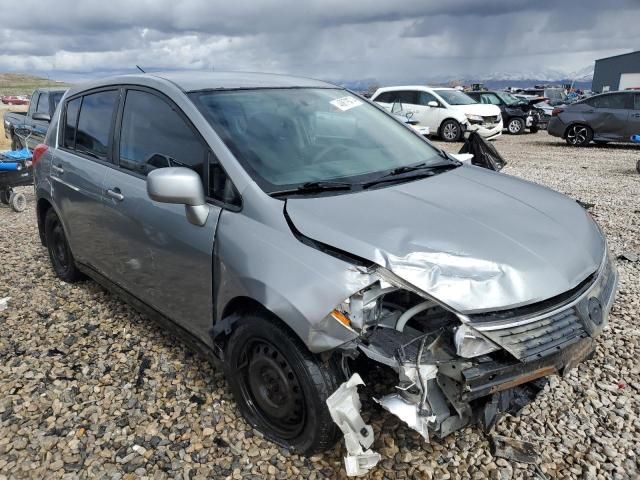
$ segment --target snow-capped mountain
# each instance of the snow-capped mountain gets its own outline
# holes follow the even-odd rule
[[[575,71],[565,71],[557,69],[548,69],[512,72],[498,72],[484,75],[482,74],[472,75],[469,77],[489,81],[493,80],[506,81],[521,81],[532,80],[550,82],[557,82],[569,80],[583,81],[591,81],[593,77],[594,66],[588,66]]]

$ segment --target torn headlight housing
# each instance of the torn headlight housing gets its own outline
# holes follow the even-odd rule
[[[357,292],[346,299],[331,312],[331,316],[337,321],[348,327],[358,331],[362,329],[365,325],[378,323],[383,316],[382,305],[382,300],[385,295],[399,289],[384,280],[379,280],[368,287]]]
[[[482,116],[473,114],[465,114],[470,123],[475,124],[479,124],[483,123],[484,120]]]
[[[454,342],[457,355],[458,355],[464,358],[473,358],[493,352],[502,348],[495,344],[483,336],[474,329],[466,324],[461,324],[456,329],[454,335]]]

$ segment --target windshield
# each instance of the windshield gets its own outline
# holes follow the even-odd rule
[[[458,90],[434,90],[444,101],[450,105],[466,105],[478,103],[468,95]]]
[[[370,180],[381,173],[420,162],[431,165],[453,162],[444,158],[442,153],[384,112],[366,101],[341,89],[305,88],[268,89],[192,92],[190,97],[234,155],[267,194],[306,183],[341,180],[353,183]]]
[[[505,92],[495,92],[505,103],[509,105],[513,105],[523,103],[523,101],[515,96],[509,93]]]

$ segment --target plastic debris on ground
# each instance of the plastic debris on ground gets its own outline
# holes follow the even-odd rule
[[[459,152],[459,154],[469,153],[473,155],[471,162],[474,165],[496,171],[500,171],[507,163],[501,155],[497,151],[494,146],[487,141],[480,135],[476,132],[471,132],[469,136],[465,141],[463,146]]]

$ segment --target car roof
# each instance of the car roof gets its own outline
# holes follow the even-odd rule
[[[169,72],[159,72],[139,73],[106,78],[88,82],[73,87],[69,93],[70,96],[78,92],[107,85],[128,84],[148,84],[151,79],[163,80],[171,83],[186,92],[214,89],[240,89],[263,88],[340,88],[326,82],[302,77],[266,73],[246,72],[214,72],[192,71],[173,71]]]
[[[453,88],[445,87],[434,87],[422,85],[407,85],[403,86],[398,86],[382,87],[377,90],[378,93],[389,91],[416,90],[417,91],[443,90],[454,90]]]

